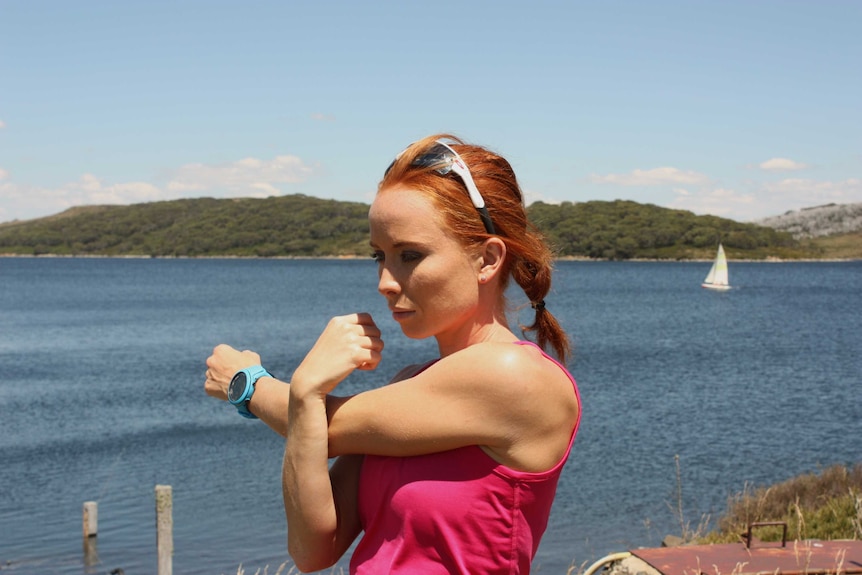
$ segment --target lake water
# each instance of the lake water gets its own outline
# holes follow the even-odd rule
[[[273,373],[287,377],[332,315],[363,310],[377,317],[387,344],[379,373],[357,373],[339,389],[354,392],[388,379],[403,364],[432,358],[434,342],[405,340],[377,294],[374,262],[350,261],[0,258],[0,486],[0,569],[12,573],[103,574],[122,567],[127,575],[156,572],[154,485],[173,485],[174,572],[211,575],[275,571],[286,559],[280,480],[282,440],[260,423],[241,419],[232,408],[203,394],[204,360],[219,341],[257,350]],[[579,382],[584,404],[582,428],[561,481],[548,530],[533,567],[536,573],[564,574],[567,568],[629,547],[658,545],[665,534],[681,532],[674,508],[677,489],[675,455],[679,460],[685,519],[695,528],[705,514],[719,515],[731,493],[833,464],[862,462],[862,263],[730,263],[731,292],[717,294],[699,287],[710,263],[560,262],[548,305],[574,337],[576,356],[569,366]],[[99,502],[98,563],[85,566],[82,551],[81,505],[92,499]]]

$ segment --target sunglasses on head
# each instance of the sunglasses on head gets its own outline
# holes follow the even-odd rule
[[[457,152],[445,143],[437,141],[434,145],[411,161],[411,166],[430,168],[439,175],[446,175],[452,171],[459,176],[466,188],[472,203],[479,213],[487,232],[492,235],[496,234],[495,230],[483,198],[477,188],[470,172],[465,163]],[[394,162],[394,160],[386,170],[385,175],[389,172]]]

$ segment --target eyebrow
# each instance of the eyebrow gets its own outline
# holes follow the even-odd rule
[[[392,245],[393,248],[398,249],[408,248],[412,247],[417,248],[425,248],[428,246],[428,242],[406,241],[401,241],[393,244]],[[369,241],[369,245],[373,248],[379,248],[379,246],[372,241]]]

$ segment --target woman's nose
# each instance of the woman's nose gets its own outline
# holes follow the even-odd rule
[[[382,265],[379,274],[378,291],[384,296],[396,294],[400,291],[400,286],[386,265]]]

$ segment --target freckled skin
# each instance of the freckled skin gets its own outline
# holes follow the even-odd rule
[[[413,338],[437,337],[442,349],[449,342],[461,341],[476,329],[470,318],[475,316],[479,302],[479,284],[477,280],[482,263],[481,254],[467,252],[447,230],[433,204],[420,193],[404,188],[397,188],[379,193],[370,210],[371,243],[379,264],[379,291],[386,299],[406,336]]]

